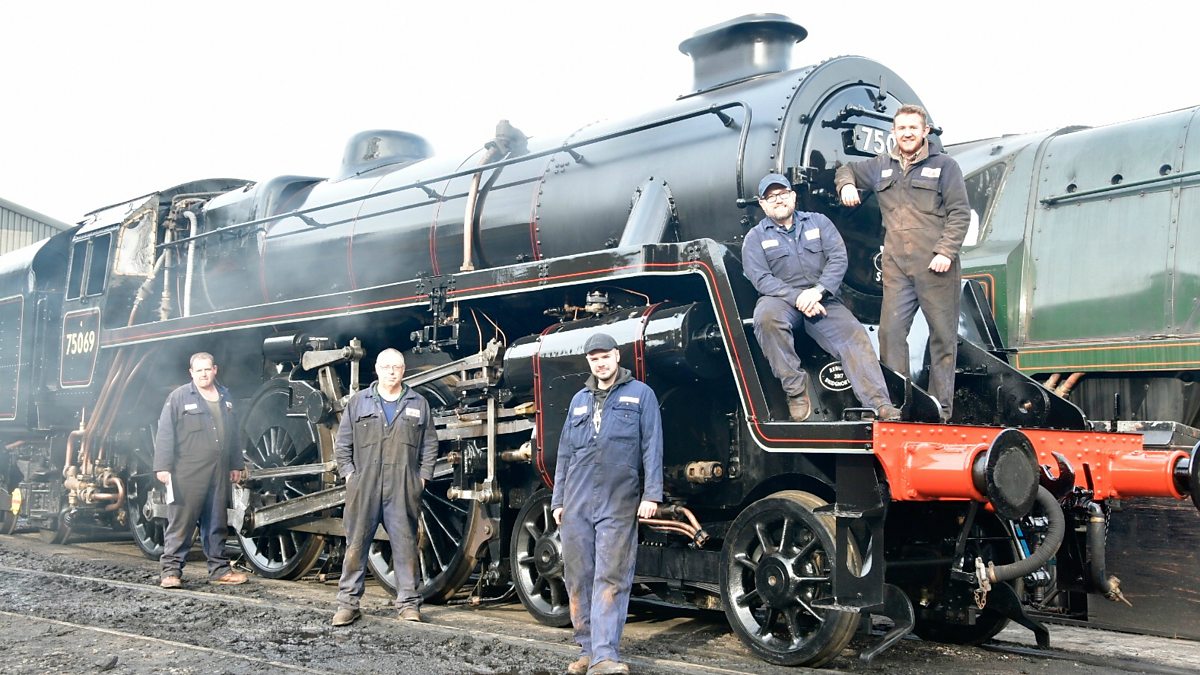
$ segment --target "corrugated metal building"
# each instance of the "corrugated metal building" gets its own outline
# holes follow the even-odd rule
[[[60,231],[67,229],[70,225],[0,198],[0,254],[17,249],[50,236]]]

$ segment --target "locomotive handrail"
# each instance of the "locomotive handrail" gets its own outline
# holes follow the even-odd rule
[[[346,205],[411,189],[423,189],[432,197],[440,201],[448,198],[426,188],[429,184],[475,174],[565,152],[572,155],[577,163],[585,160],[575,149],[706,115],[715,115],[726,128],[736,123],[724,110],[740,107],[746,112],[741,126],[736,163],[737,193],[740,199],[744,191],[744,164],[745,152],[752,120],[752,108],[744,101],[733,101],[675,115],[600,136],[557,146],[537,152],[501,160],[364,195],[357,196],[290,212],[229,225],[192,236],[177,239],[157,245],[156,250],[180,245],[233,230],[260,225],[291,217],[298,217],[316,227],[321,226],[306,215],[327,209]]]
[[[1105,193],[1163,183],[1178,181],[1195,176],[1200,175],[1200,169],[1176,174],[1156,177],[1133,182],[1116,184],[1079,192],[1075,192],[1049,197],[1039,201],[1043,206],[1052,206],[1065,202]]]

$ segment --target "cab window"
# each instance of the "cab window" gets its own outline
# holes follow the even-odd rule
[[[1001,189],[1008,165],[1003,162],[996,162],[966,177],[965,182],[971,213],[970,225],[963,243],[964,246],[974,246],[986,237],[993,203]]]
[[[112,236],[109,232],[89,239],[75,242],[72,251],[66,298],[74,299],[99,295],[104,293]]]

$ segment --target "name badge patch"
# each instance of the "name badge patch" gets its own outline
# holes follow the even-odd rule
[[[779,246],[780,242],[774,239],[764,239],[761,243],[763,249],[768,249]]]
[[[631,396],[622,396],[617,400],[622,403],[639,403],[639,398]]]
[[[581,405],[573,409],[572,414],[575,415],[583,415],[587,413],[587,405]]]
[[[893,169],[888,168],[882,170],[880,176],[882,178],[886,178],[890,177],[893,173]]]
[[[188,403],[184,405],[184,410],[193,410],[198,408],[198,404],[192,403]]]
[[[933,178],[940,177],[941,167],[923,167],[921,171],[921,176]]]
[[[808,240],[818,239],[820,237],[820,233],[819,229],[812,229],[804,231],[804,235],[805,239]]]
[[[415,408],[405,408],[404,414],[408,417],[419,418],[421,415],[420,410]]]

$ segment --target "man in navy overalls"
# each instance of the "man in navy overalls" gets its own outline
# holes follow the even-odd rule
[[[560,439],[552,500],[553,516],[561,528],[564,572],[575,639],[581,647],[581,656],[566,669],[571,675],[629,673],[628,667],[619,660],[618,648],[625,621],[637,556],[637,517],[652,518],[662,497],[662,427],[658,401],[650,387],[632,377],[629,370],[620,367],[616,340],[607,334],[596,333],[586,341],[584,349],[591,374],[584,388],[574,396]]]
[[[381,522],[390,540],[396,589],[395,605],[400,619],[421,622],[418,567],[417,534],[424,483],[432,478],[438,450],[436,431],[432,425],[430,408],[425,398],[403,383],[405,364],[402,353],[394,349],[384,349],[377,358],[376,365],[377,382],[352,396],[343,412],[334,445],[334,453],[339,473],[346,481],[346,500],[342,518],[346,534],[346,549],[337,597],[338,609],[331,622],[335,626],[349,625],[360,617],[360,600],[363,594],[367,551]]]

